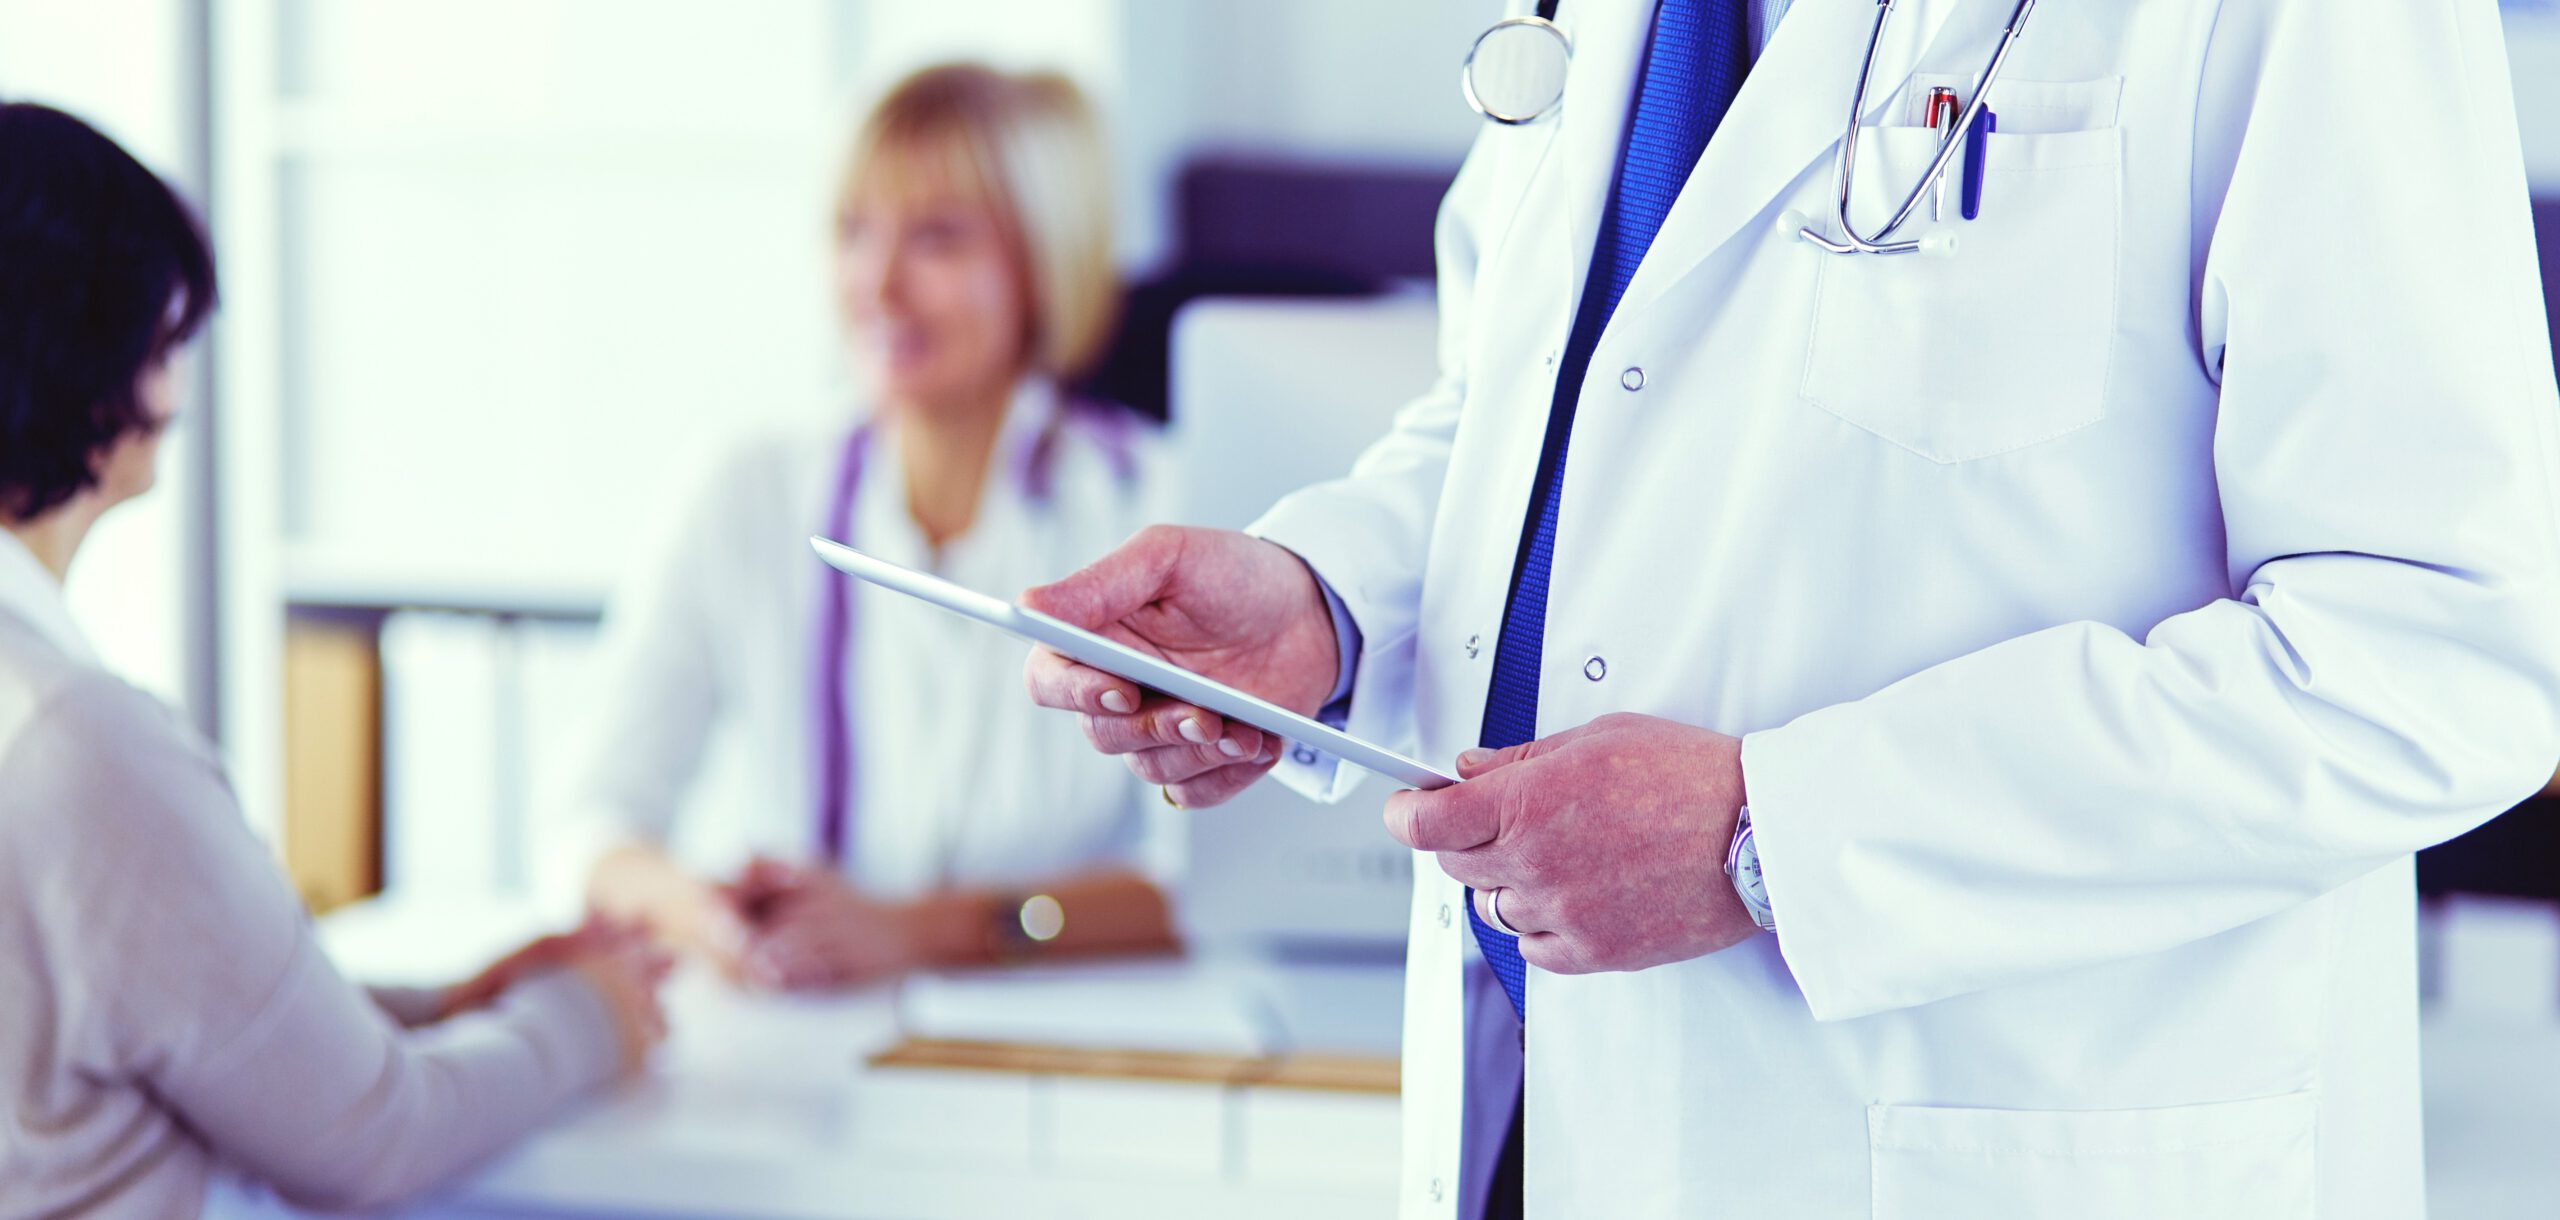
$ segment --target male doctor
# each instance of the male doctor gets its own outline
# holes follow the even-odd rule
[[[1647,1217],[2285,1220],[2422,1215],[2410,856],[2531,793],[2560,757],[2560,407],[2539,306],[2517,132],[2495,0],[2043,0],[1995,88],[1981,215],[1915,223],[1957,239],[1953,257],[1836,257],[1796,237],[1789,211],[1829,217],[1835,155],[1877,0],[1564,0],[1574,59],[1554,118],[1483,132],[1440,218],[1441,379],[1343,479],[1293,494],[1246,533],[1158,528],[1027,601],[1273,699],[1458,764],[1462,784],[1389,802],[1388,829],[1418,851],[1405,1042],[1405,1215]],[[1970,89],[2013,0],[1901,0],[1862,117],[1854,217],[1871,232],[1926,167],[1928,88]],[[1183,806],[1215,804],[1272,766],[1259,733],[1043,653],[1029,684]],[[1339,789],[1320,761],[1295,781]]]

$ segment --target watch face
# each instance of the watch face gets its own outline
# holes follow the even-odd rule
[[[1756,843],[1747,844],[1736,864],[1735,877],[1736,884],[1745,891],[1754,904],[1765,908],[1767,901],[1761,865],[1756,849]]]
[[[1727,870],[1736,891],[1756,923],[1765,930],[1774,930],[1774,921],[1768,900],[1753,826],[1747,806],[1738,812],[1738,828],[1728,853]]]

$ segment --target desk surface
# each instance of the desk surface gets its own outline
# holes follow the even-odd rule
[[[1392,1208],[1398,1116],[1393,1099],[1346,1094],[863,1070],[861,1060],[897,1035],[892,997],[884,990],[820,999],[744,996],[697,972],[675,978],[667,996],[676,1031],[654,1074],[582,1109],[412,1216],[448,1220],[610,1215],[759,1217],[1386,1216]],[[2430,1007],[2424,1029],[2429,1191],[2437,1216],[2540,1216],[2560,1184],[2547,1144],[2560,1125],[2560,1026],[2548,1009],[2548,988],[2530,984],[2523,995]],[[363,906],[323,921],[324,939],[349,970],[379,982],[454,978],[536,928],[532,914],[500,903],[422,912]],[[2478,979],[2552,972],[2549,914],[2529,914],[2523,936],[2453,920],[2445,971],[2456,992],[2478,993]],[[229,1195],[208,1213],[220,1220],[270,1220],[294,1213]]]
[[[414,1215],[439,1218],[581,1215],[771,1217],[1388,1216],[1394,1207],[1398,1114],[1395,1097],[1330,1091],[864,1066],[865,1058],[898,1038],[894,997],[885,987],[818,998],[743,994],[705,970],[683,969],[670,982],[666,998],[673,1032],[650,1074],[574,1112]],[[359,907],[323,921],[323,938],[350,973],[384,983],[450,978],[535,929],[527,911],[479,905],[468,911]],[[209,1214],[229,1220],[293,1215],[271,1203],[226,1196]],[[1366,996],[1393,978],[1346,978],[1337,966],[1318,987],[1353,986]]]

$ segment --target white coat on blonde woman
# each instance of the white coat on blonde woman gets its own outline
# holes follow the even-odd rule
[[[852,593],[852,647],[844,653],[852,757],[845,877],[869,893],[901,898],[953,883],[1005,886],[1114,862],[1164,876],[1178,863],[1180,827],[1152,789],[1086,748],[1074,724],[1031,708],[1019,697],[1023,644],[899,596],[834,574],[811,554],[806,538],[825,531],[846,430],[772,434],[740,445],[688,494],[609,614],[588,723],[575,735],[562,777],[563,813],[577,843],[558,858],[582,866],[619,841],[671,844],[693,869],[718,873],[755,857],[806,858],[817,852],[819,582],[840,579]],[[937,555],[911,516],[890,420],[874,418],[855,492],[850,541],[868,551],[1001,597],[1055,577],[1156,517],[1160,442],[1150,427],[1123,412],[1072,405],[1044,378],[1022,381],[1008,407],[975,525]]]

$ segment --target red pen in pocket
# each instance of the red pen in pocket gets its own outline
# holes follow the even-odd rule
[[[1957,136],[1956,125],[1961,115],[1961,105],[1956,91],[1946,87],[1932,87],[1927,97],[1927,126],[1938,135],[1941,148]],[[1946,186],[1945,175],[1940,173],[1933,186],[1933,221],[1943,221]]]

